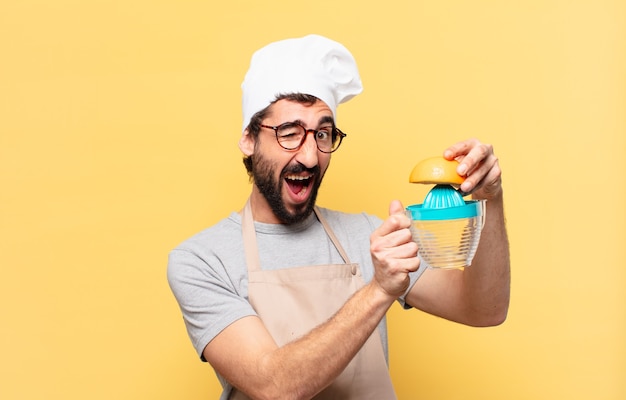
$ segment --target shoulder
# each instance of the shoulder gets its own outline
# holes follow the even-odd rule
[[[235,236],[241,236],[241,219],[239,215],[233,212],[227,217],[221,220],[215,224],[201,231],[186,239],[176,246],[172,251],[182,251],[195,252],[212,248],[220,248],[224,243],[228,242]]]
[[[214,225],[186,239],[169,252],[168,267],[168,277],[171,283],[192,277],[204,279],[208,279],[208,275],[224,280],[234,271],[226,269],[225,265],[239,265],[233,259],[239,256],[243,259],[241,248],[242,248],[241,220],[238,214],[233,213],[228,217],[223,219]]]

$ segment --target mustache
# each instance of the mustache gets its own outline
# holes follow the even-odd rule
[[[320,170],[320,169],[319,165],[315,165],[314,167],[310,168],[305,167],[303,164],[297,163],[298,164],[289,165],[284,168],[282,172],[283,177],[286,174],[295,174],[305,172],[319,176]]]

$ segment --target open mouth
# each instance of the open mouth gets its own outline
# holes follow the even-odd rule
[[[292,193],[297,197],[302,198],[306,196],[313,182],[314,175],[306,176],[293,175],[289,175],[285,177],[285,181],[291,193]]]

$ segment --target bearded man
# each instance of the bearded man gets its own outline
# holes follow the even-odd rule
[[[486,222],[471,268],[444,271],[431,268],[422,260],[410,231],[411,222],[399,200],[390,201],[389,216],[383,221],[372,215],[344,213],[316,206],[316,197],[332,155],[347,137],[336,125],[336,107],[362,91],[361,81],[354,58],[342,44],[317,35],[271,43],[255,53],[243,83],[243,126],[239,144],[253,188],[244,208],[180,244],[170,254],[167,277],[183,314],[188,333],[201,360],[211,363],[224,389],[220,399],[396,399],[388,370],[386,312],[396,300],[408,309],[412,308],[471,326],[492,326],[505,321],[509,301],[509,251],[504,219],[500,166],[491,146],[475,140],[461,141],[444,150],[444,158],[460,160],[457,173],[466,179],[459,189],[477,199],[488,199]]]

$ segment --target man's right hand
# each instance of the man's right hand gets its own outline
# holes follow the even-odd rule
[[[375,269],[374,282],[386,293],[396,299],[405,293],[410,282],[409,273],[415,271],[419,268],[418,247],[412,238],[410,230],[411,222],[410,218],[406,215],[404,207],[400,201],[394,199],[389,206],[389,216],[380,227],[373,232],[370,238],[370,250]]]

